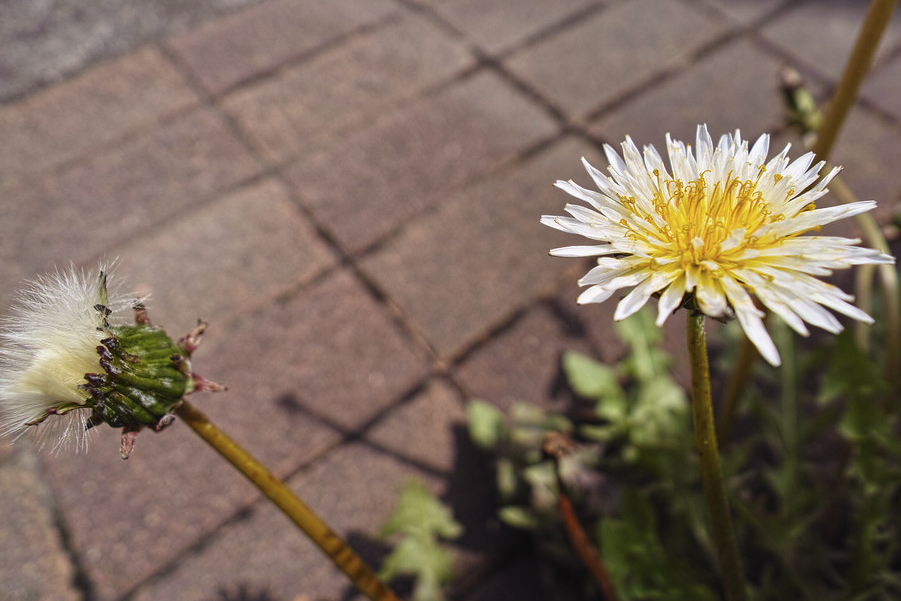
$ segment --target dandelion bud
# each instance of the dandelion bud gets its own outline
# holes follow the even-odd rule
[[[62,274],[39,278],[18,294],[10,315],[0,325],[0,435],[20,435],[35,428],[40,439],[57,449],[72,441],[83,448],[87,430],[102,423],[122,428],[122,455],[126,458],[133,448],[136,434],[142,427],[151,427],[158,431],[173,421],[172,412],[184,396],[196,390],[221,390],[219,386],[192,373],[190,358],[205,328],[204,323],[176,344],[164,331],[152,325],[142,304],[107,291],[107,269],[101,266],[98,276],[89,277],[72,269]],[[136,325],[121,324],[118,314],[129,305],[134,309]]]

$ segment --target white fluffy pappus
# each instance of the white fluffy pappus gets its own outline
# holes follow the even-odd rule
[[[109,335],[106,325],[125,309],[134,305],[134,299],[107,289],[106,281],[111,265],[101,264],[95,271],[86,272],[73,266],[64,271],[37,277],[16,293],[6,316],[0,319],[0,436],[9,435],[17,437],[29,431],[34,431],[40,446],[51,446],[55,451],[71,445],[82,451],[87,443],[86,419],[90,416],[90,407],[80,408],[91,396],[79,386],[85,383],[85,373],[102,373],[96,346]],[[109,316],[98,305],[109,308]]]

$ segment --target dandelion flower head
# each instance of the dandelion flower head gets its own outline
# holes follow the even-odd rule
[[[90,276],[73,269],[39,277],[17,293],[9,314],[0,324],[0,435],[19,435],[54,412],[67,417],[47,420],[37,431],[40,438],[58,446],[73,440],[81,447],[85,442],[86,422],[91,410],[84,406],[91,396],[84,386],[86,373],[101,372],[97,347],[108,334],[109,319],[121,310],[132,305],[124,296],[107,293],[105,267]]]
[[[801,335],[809,335],[805,322],[837,334],[843,326],[826,308],[867,323],[873,319],[849,302],[854,298],[817,277],[830,275],[833,270],[868,263],[892,263],[895,259],[878,251],[856,246],[860,240],[831,236],[801,235],[831,222],[871,210],[877,205],[873,200],[817,209],[813,203],[827,192],[827,184],[840,171],[837,167],[821,178],[822,161],[812,166],[814,155],[810,152],[791,162],[788,156],[789,146],[768,161],[769,136],[763,134],[750,149],[739,133],[722,136],[715,147],[705,125],[697,127],[695,149],[666,135],[670,169],[652,145],[640,152],[629,136],[622,145],[622,157],[609,146],[605,146],[610,176],[582,160],[598,191],[588,190],[570,181],[557,181],[556,186],[588,205],[566,204],[567,216],[542,216],[542,224],[601,242],[597,245],[556,248],[550,254],[565,257],[598,256],[597,263],[578,283],[590,287],[579,296],[579,303],[604,302],[620,289],[633,288],[617,305],[614,318],[620,321],[639,310],[653,294],[659,294],[657,325],[662,325],[688,294],[693,295],[695,307],[708,316],[721,318],[734,313],[747,336],[771,365],[780,365],[779,354],[763,324],[764,313],[756,306],[752,296]]]

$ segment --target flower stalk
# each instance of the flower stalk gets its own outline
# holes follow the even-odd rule
[[[346,574],[363,594],[373,601],[400,601],[395,594],[357,554],[275,475],[219,428],[203,413],[184,399],[176,409],[176,414],[197,434],[247,478],[327,555],[337,567]]]
[[[713,411],[705,329],[705,314],[694,312],[687,317],[687,336],[691,367],[692,393],[691,402],[695,435],[704,492],[709,513],[712,534],[720,565],[720,570],[727,601],[748,601],[741,562],[723,481],[718,449]]]

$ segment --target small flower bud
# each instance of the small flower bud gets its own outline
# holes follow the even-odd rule
[[[122,455],[126,458],[133,448],[136,433],[143,427],[152,427],[158,431],[173,421],[172,412],[184,396],[196,390],[222,390],[219,386],[194,374],[191,369],[190,357],[205,329],[202,323],[190,334],[175,344],[163,330],[152,326],[141,302],[129,303],[119,294],[110,295],[107,288],[107,269],[102,265],[97,276],[90,278],[73,270],[38,279],[17,295],[11,314],[0,326],[0,435],[12,434],[17,436],[41,424],[39,435],[46,443],[48,435],[54,448],[59,448],[74,440],[79,447],[84,447],[87,429],[102,423],[122,428]],[[118,322],[118,313],[130,303],[135,313],[135,326]]]

